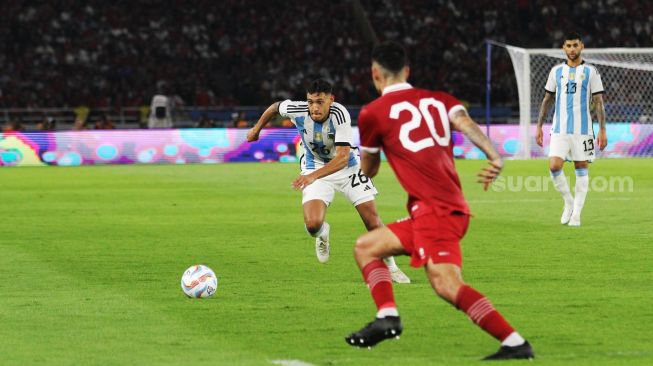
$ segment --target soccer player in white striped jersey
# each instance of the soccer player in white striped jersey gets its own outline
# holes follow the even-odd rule
[[[584,47],[579,33],[571,33],[566,36],[562,48],[567,58],[565,63],[554,66],[551,70],[545,88],[545,95],[540,108],[538,119],[536,141],[539,146],[543,146],[543,134],[542,127],[551,105],[555,104],[549,154],[549,164],[550,174],[556,188],[563,195],[564,207],[560,223],[572,226],[581,226],[581,215],[589,185],[588,166],[596,156],[595,140],[590,109],[590,102],[594,103],[594,109],[600,128],[596,141],[599,149],[603,150],[607,145],[604,104],[603,99],[604,90],[600,75],[595,67],[584,62],[580,56]],[[563,170],[565,160],[574,161],[576,175],[575,196],[572,195]]]
[[[258,140],[261,129],[277,114],[289,118],[296,127],[301,138],[305,154],[300,158],[301,173],[292,183],[293,188],[301,190],[305,227],[307,232],[316,239],[315,249],[318,261],[326,264],[330,255],[329,235],[331,226],[325,221],[326,210],[333,200],[335,191],[343,193],[357,210],[367,229],[371,231],[383,225],[377,212],[374,197],[377,191],[371,180],[361,172],[358,155],[353,151],[351,120],[350,115],[344,106],[334,101],[331,84],[322,78],[311,82],[307,89],[307,101],[286,100],[274,103],[262,114],[257,123],[246,135],[249,142]],[[410,279],[397,266],[392,256],[385,259],[390,270],[393,281],[397,283],[410,283]]]

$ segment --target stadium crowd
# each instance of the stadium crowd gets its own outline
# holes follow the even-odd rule
[[[0,2],[0,12],[13,15],[0,22],[0,37],[4,40],[0,54],[0,108],[55,107],[87,105],[92,108],[148,105],[155,93],[173,94],[180,104],[202,106],[260,105],[275,100],[301,96],[304,82],[314,76],[325,76],[336,84],[336,97],[348,104],[363,104],[376,97],[369,82],[369,43],[362,35],[360,21],[352,11],[350,1],[336,0],[317,8],[309,2],[275,0],[262,2],[253,0],[179,1],[163,4],[157,1],[113,1],[89,0],[82,7],[74,0],[31,1],[16,0]],[[564,30],[573,28],[581,31],[588,47],[650,47],[653,43],[653,3],[633,0],[562,1],[554,0],[413,0],[409,1],[361,0],[363,10],[380,40],[396,39],[407,45],[414,68],[412,80],[417,86],[445,89],[472,103],[482,103],[485,77],[485,38],[527,47],[558,47]],[[502,77],[494,88],[493,100],[499,103],[517,99],[513,79]],[[492,71],[497,75],[512,75],[512,66],[507,56],[496,55]]]

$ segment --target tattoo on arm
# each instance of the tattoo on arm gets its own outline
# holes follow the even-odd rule
[[[596,115],[601,129],[603,129],[606,127],[605,116],[605,109],[603,99],[601,94],[598,94],[593,97],[593,100],[595,108]]]
[[[553,98],[551,93],[545,92],[545,95],[542,101],[538,115],[537,126],[541,128],[548,114],[548,112],[553,103]]]
[[[473,120],[469,116],[466,111],[462,110],[457,112],[452,116],[451,123],[454,128],[462,133],[476,146],[482,151],[483,151],[489,160],[495,160],[500,158],[500,155],[494,147],[492,143]]]

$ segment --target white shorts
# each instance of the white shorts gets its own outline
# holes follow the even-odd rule
[[[595,141],[592,135],[559,134],[555,133],[551,135],[549,154],[549,157],[557,157],[569,161],[593,161],[596,153],[595,148]]]
[[[327,206],[332,202],[336,191],[343,193],[351,203],[355,206],[374,199],[374,195],[378,193],[370,178],[364,175],[360,169],[360,165],[356,165],[337,172],[325,177],[318,179],[311,184],[305,187],[302,192],[302,205],[308,201],[317,199],[324,201]],[[310,174],[313,170],[305,170],[300,174],[305,175]]]

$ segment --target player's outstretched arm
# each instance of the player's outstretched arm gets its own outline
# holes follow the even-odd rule
[[[600,128],[599,133],[597,137],[598,146],[601,151],[606,147],[608,143],[606,131],[605,110],[602,94],[595,94],[593,97],[593,101],[597,118],[599,123]]]
[[[550,109],[554,101],[553,94],[545,91],[545,95],[542,101],[539,112],[538,117],[537,125],[536,142],[540,147],[543,147],[543,134],[542,127],[544,123]]]
[[[275,102],[265,110],[255,125],[248,131],[247,136],[247,141],[250,142],[257,141],[261,130],[267,123],[269,123],[272,118],[278,114],[278,111],[280,102]]]
[[[486,191],[489,186],[499,175],[503,167],[503,161],[500,155],[494,147],[491,142],[474,121],[469,116],[465,110],[460,110],[453,114],[450,122],[453,128],[461,132],[476,146],[485,153],[489,161],[489,166],[483,169],[478,175],[478,183],[482,183]]]

